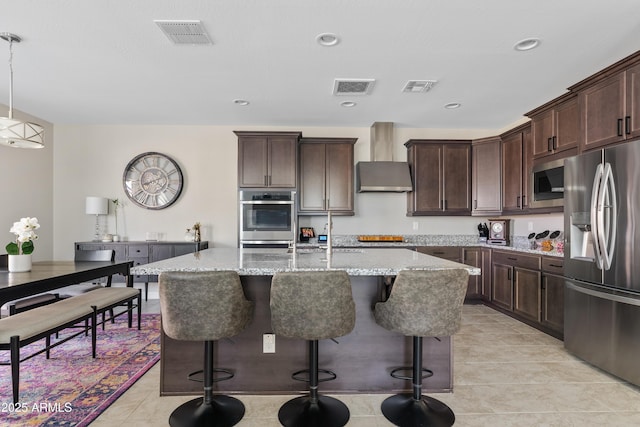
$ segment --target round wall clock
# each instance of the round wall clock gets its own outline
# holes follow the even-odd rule
[[[175,202],[179,197],[183,187],[183,174],[177,163],[168,156],[157,152],[145,152],[132,159],[125,168],[123,175],[123,181],[124,191],[131,201],[144,208],[156,210],[166,208]]]

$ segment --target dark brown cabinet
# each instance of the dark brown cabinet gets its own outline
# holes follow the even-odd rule
[[[455,262],[462,263],[462,255],[461,248],[456,246],[420,246],[416,248],[418,252],[440,258],[446,259]]]
[[[496,305],[510,311],[513,311],[513,289],[512,278],[513,270],[512,266],[502,264],[495,261],[492,264],[492,280],[493,278],[491,301]]]
[[[526,124],[501,135],[502,139],[502,209],[503,213],[513,214],[524,213],[528,208],[529,175],[531,170],[531,163],[529,153],[531,141],[531,131],[530,124]]]
[[[580,144],[582,152],[640,136],[640,65],[635,58],[636,63],[618,63],[571,88],[578,91],[580,110]]]
[[[517,314],[536,322],[540,322],[541,282],[541,274],[539,270],[532,270],[515,266],[513,268],[513,293],[514,291],[513,311]]]
[[[330,210],[334,213],[348,215],[353,215],[354,211],[354,145],[357,139],[353,138],[301,138],[299,148],[299,205],[298,210],[300,214],[322,214]]]
[[[283,188],[295,188],[297,175],[297,150],[298,142],[301,136],[301,132],[259,132],[233,131],[238,137],[238,186],[244,188],[262,188],[266,187]]]
[[[471,146],[470,141],[457,140],[453,141],[435,140],[409,140],[405,145],[408,149],[408,158],[415,190],[408,193],[407,206],[407,216],[430,215],[471,215]]]
[[[534,255],[528,255],[516,252],[506,252],[494,250],[492,255],[493,275],[493,291],[492,300],[495,304],[531,320],[539,321],[540,296],[540,256]]]
[[[532,120],[531,124],[532,140],[532,154],[533,160],[550,156],[572,149],[576,149],[575,152],[566,154],[576,154],[578,145],[579,127],[578,101],[575,94],[570,93],[559,98],[527,114]]]
[[[488,304],[504,310],[512,316],[560,339],[563,337],[564,299],[563,259],[559,257],[541,256],[510,251],[492,250],[492,299]]]
[[[563,264],[563,259],[554,257],[542,257],[542,270],[541,323],[545,326],[550,328],[560,333],[563,333],[564,319],[564,291]]]
[[[502,195],[499,190],[501,187],[501,141],[499,137],[493,137],[472,141],[472,215],[499,215],[502,210]]]
[[[490,301],[491,295],[491,250],[487,248],[482,248],[470,247],[472,248],[463,247],[463,257],[462,261],[464,264],[473,266],[481,269],[481,275],[477,276],[469,276],[469,283],[466,297],[469,299],[481,299]]]

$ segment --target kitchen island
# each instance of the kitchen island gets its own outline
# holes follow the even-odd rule
[[[391,368],[411,365],[411,338],[386,330],[375,323],[372,310],[376,302],[384,300],[389,291],[393,276],[403,269],[432,270],[466,268],[472,276],[480,274],[480,269],[403,249],[334,249],[332,255],[318,249],[300,249],[294,252],[286,249],[235,249],[215,248],[135,267],[131,273],[158,275],[165,271],[204,271],[233,270],[239,273],[246,297],[255,303],[254,317],[249,327],[238,336],[216,343],[215,365],[233,370],[236,376],[228,381],[216,383],[216,389],[228,393],[275,394],[303,392],[307,384],[291,380],[291,372],[307,367],[307,345],[304,341],[276,336],[276,353],[263,353],[263,335],[271,332],[269,302],[271,276],[277,272],[288,271],[309,271],[344,270],[350,275],[356,308],[356,325],[351,333],[334,341],[321,341],[320,366],[335,371],[339,378],[322,384],[323,393],[390,393],[410,390],[410,382],[394,379],[388,375]],[[201,393],[201,384],[187,380],[187,374],[202,369],[203,343],[176,341],[162,334],[160,395],[188,395]],[[424,365],[435,372],[433,376],[423,381],[425,392],[452,391],[452,347],[450,337],[424,339]]]

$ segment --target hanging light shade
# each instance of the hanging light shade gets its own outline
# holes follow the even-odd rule
[[[12,62],[13,50],[12,52],[13,43],[18,43],[21,41],[20,37],[10,33],[0,33],[0,37],[9,43],[9,73],[10,77],[9,98],[9,108],[8,117],[0,117],[0,144],[17,148],[44,148],[44,131],[43,127],[37,124],[18,120],[13,118],[13,71]]]

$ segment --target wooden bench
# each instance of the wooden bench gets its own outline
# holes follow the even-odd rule
[[[127,287],[123,288],[102,288],[84,294],[61,300],[51,304],[35,308],[15,315],[0,319],[0,350],[10,350],[10,363],[0,361],[0,365],[11,365],[11,370],[14,404],[19,402],[19,364],[46,351],[46,358],[49,358],[51,349],[81,334],[86,334],[91,330],[92,358],[96,358],[96,326],[101,323],[104,330],[105,322],[105,312],[110,311],[109,321],[128,312],[128,327],[132,328],[132,317],[133,309],[137,307],[137,329],[141,329],[141,290]],[[45,347],[21,360],[20,356],[20,348],[39,340],[45,338]],[[52,344],[50,336],[64,329],[78,326],[81,322],[85,323],[78,331]],[[114,315],[112,311],[114,307],[126,305],[126,310]],[[102,314],[102,321],[98,322],[97,318],[98,314]],[[137,298],[137,304],[133,303]]]

